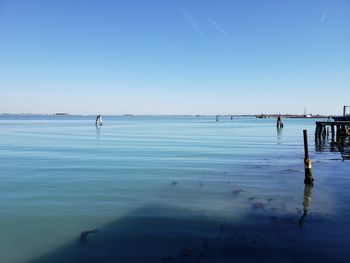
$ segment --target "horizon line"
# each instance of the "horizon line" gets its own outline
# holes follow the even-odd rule
[[[4,116],[9,115],[19,115],[24,116],[32,115],[59,116],[94,116],[98,115],[111,116],[217,116],[215,115],[222,116],[279,116],[277,115],[286,116],[303,116],[306,114],[294,113],[238,113],[206,113],[202,114],[198,113],[176,114],[162,114],[154,113],[150,114],[128,113],[122,113],[116,114],[108,113],[102,114],[104,113],[87,113],[89,114],[81,113],[68,113],[64,112],[46,113],[29,113],[31,112],[25,113],[26,112],[16,113],[4,112],[0,114],[0,115]],[[343,114],[319,114],[321,113],[314,114],[310,113],[311,116],[337,116]]]

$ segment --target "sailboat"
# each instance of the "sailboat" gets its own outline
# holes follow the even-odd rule
[[[313,116],[310,114],[305,113],[307,112],[306,109],[306,105],[304,109],[304,113],[303,117],[306,118],[310,118]]]
[[[97,115],[95,124],[96,126],[100,126],[103,125],[102,115],[101,117],[101,115]]]

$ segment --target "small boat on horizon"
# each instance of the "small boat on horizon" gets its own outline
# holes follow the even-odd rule
[[[304,113],[303,117],[306,118],[312,118],[312,115],[309,113],[307,113],[306,105],[304,109]]]

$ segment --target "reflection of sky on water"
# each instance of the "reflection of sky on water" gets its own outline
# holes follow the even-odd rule
[[[132,243],[135,235],[151,245],[137,242],[141,257],[147,254],[154,244],[146,233],[156,233],[164,243],[158,246],[178,251],[184,243],[197,249],[205,238],[214,249],[208,257],[214,256],[221,249],[236,244],[237,248],[263,245],[272,251],[270,257],[278,259],[277,252],[272,252],[284,241],[291,246],[296,239],[298,248],[315,238],[328,245],[329,254],[337,254],[348,241],[349,228],[347,222],[350,216],[347,206],[350,196],[345,185],[349,184],[349,162],[334,161],[334,152],[317,153],[310,140],[310,155],[313,160],[313,174],[316,182],[312,190],[312,203],[303,224],[303,230],[299,229],[299,220],[304,213],[305,194],[304,181],[302,129],[314,130],[313,120],[284,120],[283,134],[276,133],[275,120],[239,118],[231,121],[229,117],[221,116],[219,122],[215,123],[215,116],[185,117],[156,117],[152,116],[104,117],[104,126],[97,129],[94,125],[94,116],[57,119],[51,117],[31,120],[0,120],[0,156],[1,180],[0,191],[2,216],[0,221],[2,236],[8,241],[0,243],[0,259],[5,262],[18,262],[47,255],[60,256],[51,251],[64,245],[69,251],[82,230],[101,228],[101,232],[88,237],[98,253],[107,238],[121,243],[120,235]],[[160,249],[149,253],[159,258],[164,251]],[[243,241],[230,243],[230,238],[236,240],[239,235]],[[318,249],[311,241],[307,249]],[[160,223],[169,220],[169,229]],[[61,250],[61,257],[69,255],[66,250]],[[217,239],[223,225],[221,234],[222,246]],[[283,231],[286,236],[280,237],[276,234]],[[308,237],[302,235],[299,231],[307,231]],[[200,229],[191,229],[195,223]],[[158,225],[151,224],[153,219]],[[322,237],[319,231],[322,227]]]

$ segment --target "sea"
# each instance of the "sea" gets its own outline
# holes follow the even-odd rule
[[[316,148],[314,134],[316,119],[284,119],[284,127],[277,130],[275,118],[262,119],[236,116],[220,116],[218,121],[212,116],[103,116],[103,126],[95,127],[95,116],[0,115],[0,262],[7,263],[31,262],[260,262],[350,262],[350,161],[343,161],[339,152]],[[303,129],[308,131],[309,155],[312,160],[313,186],[304,184],[304,158]]]

